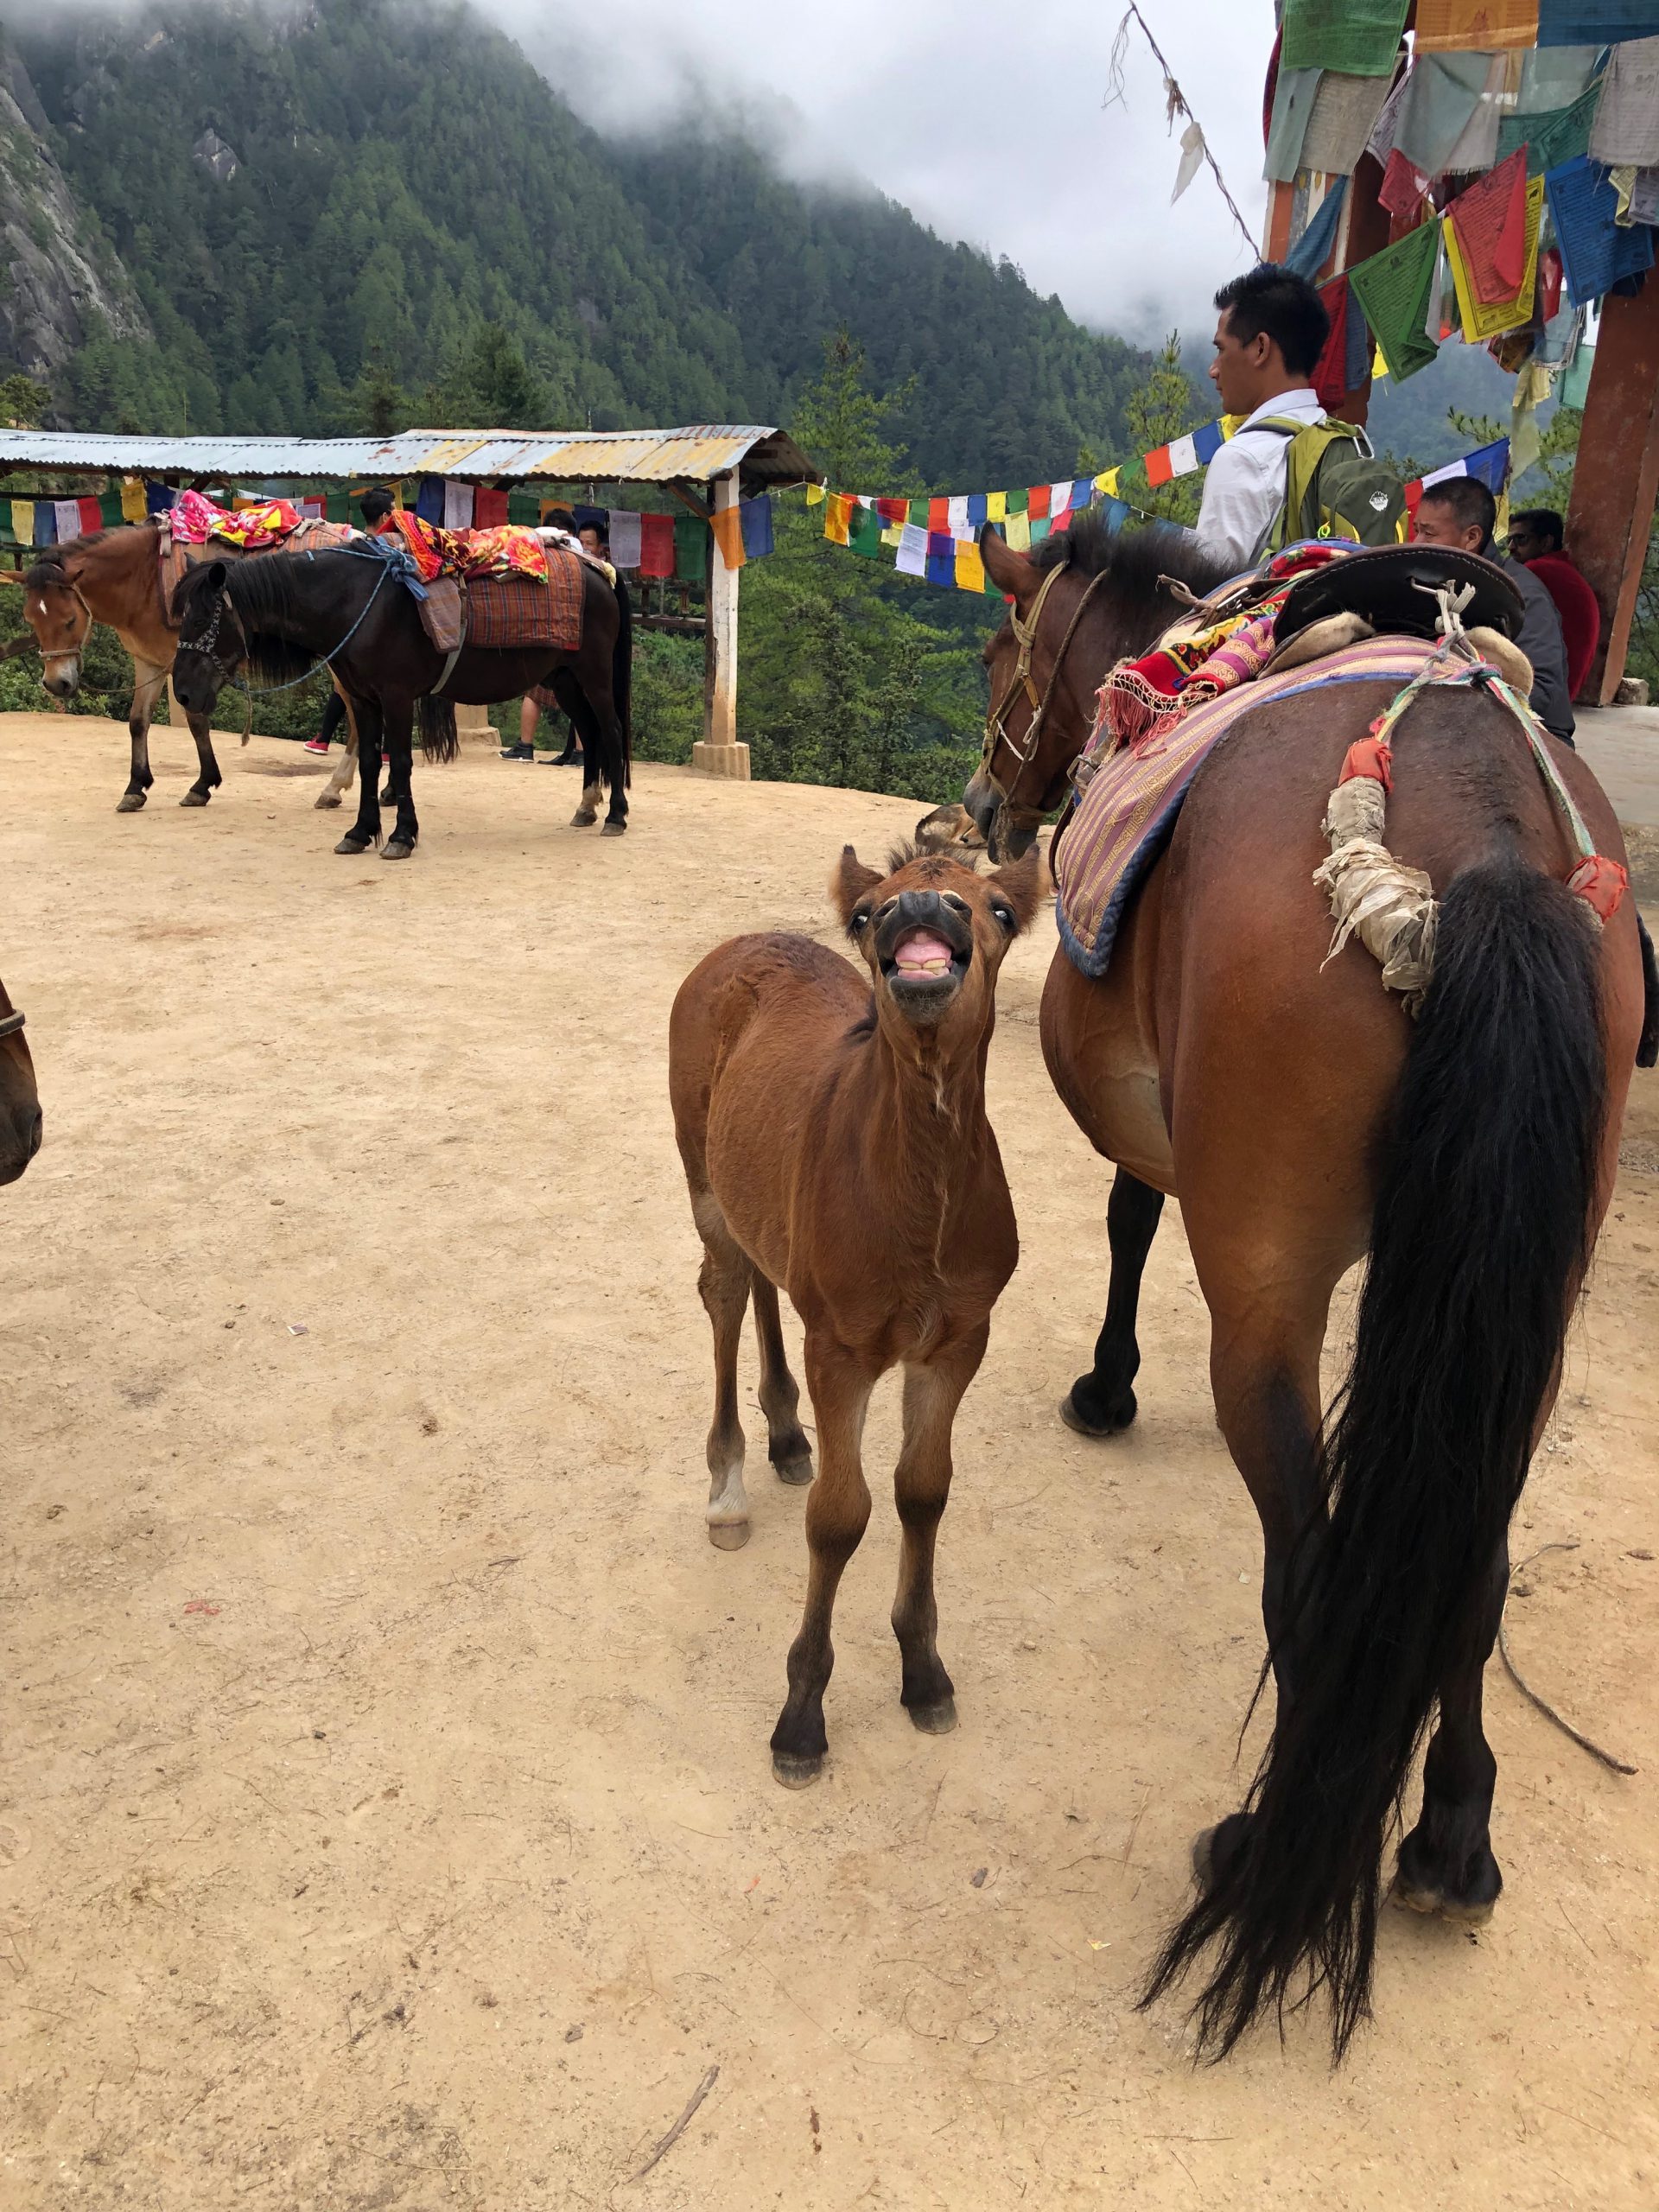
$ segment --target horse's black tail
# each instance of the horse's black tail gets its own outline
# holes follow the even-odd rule
[[[1323,1444],[1329,1530],[1311,1536],[1295,1613],[1296,1695],[1281,1713],[1249,1798],[1248,1838],[1166,1940],[1144,2000],[1160,1995],[1212,1941],[1218,1951],[1196,2010],[1203,2049],[1221,2057],[1257,2016],[1327,1990],[1338,2060],[1369,2007],[1384,1843],[1447,1666],[1492,1567],[1524,1482],[1540,1414],[1557,1376],[1572,1304],[1586,1268],[1607,1099],[1598,948],[1590,914],[1561,884],[1511,860],[1471,867],[1451,882],[1441,906],[1435,965],[1385,1141],[1352,1368]]]
[[[613,701],[622,734],[624,786],[631,786],[632,747],[632,626],[631,600],[626,585],[619,575],[614,585],[619,613],[618,639],[613,651],[612,680]]]
[[[423,757],[427,761],[442,764],[454,761],[458,755],[459,743],[453,702],[429,693],[418,699],[416,710]]]

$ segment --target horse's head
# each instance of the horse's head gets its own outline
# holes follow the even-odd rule
[[[948,1054],[953,1044],[976,1045],[990,1027],[998,971],[1009,943],[1030,921],[1041,896],[1044,867],[1035,853],[987,875],[943,855],[916,855],[908,847],[891,855],[887,874],[860,863],[852,846],[847,846],[831,881],[832,893],[849,938],[871,972],[877,1024],[906,1058],[912,1055],[920,1032]]]
[[[14,1007],[3,984],[0,982],[0,1185],[19,1178],[41,1147],[42,1118],[31,1058],[23,1033],[23,1014]]]
[[[74,581],[72,571],[60,557],[48,556],[34,563],[22,575],[23,613],[31,637],[11,641],[8,654],[35,645],[42,654],[42,686],[54,699],[68,700],[79,690],[81,657],[92,625],[92,616]]]
[[[1062,802],[1071,768],[1086,745],[1093,726],[1096,691],[1108,670],[1124,655],[1147,648],[1177,611],[1160,585],[1169,576],[1205,592],[1224,579],[1226,571],[1199,553],[1190,534],[1168,525],[1115,532],[1103,515],[1090,512],[1050,537],[1029,556],[1014,550],[991,530],[982,534],[981,550],[987,574],[1013,603],[1007,619],[984,649],[990,699],[982,761],[964,791],[963,804],[982,830],[994,861],[1016,856],[1030,848],[1043,817]]]
[[[222,688],[248,656],[246,632],[228,594],[229,565],[216,560],[188,569],[174,592],[173,613],[180,629],[172,671],[173,691],[181,709],[188,714],[212,715]]]

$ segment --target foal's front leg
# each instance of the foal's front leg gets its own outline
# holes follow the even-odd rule
[[[834,1663],[830,1629],[835,1597],[842,1572],[864,1533],[872,1505],[861,1465],[861,1436],[870,1395],[880,1369],[816,1332],[809,1332],[805,1348],[807,1380],[817,1424],[819,1473],[808,1491],[804,1518],[810,1555],[809,1584],[801,1627],[787,1656],[789,1694],[771,1739],[774,1775],[785,1787],[803,1788],[818,1777],[827,1749],[822,1702]]]
[[[938,1654],[933,1568],[937,1529],[948,1500],[952,1472],[951,1440],[954,1420],[961,1399],[981,1364],[988,1338],[988,1321],[928,1360],[907,1365],[904,1400],[904,1440],[894,1478],[895,1498],[902,1530],[901,1560],[892,1624],[902,1653],[902,1700],[917,1728],[931,1733],[946,1733],[957,1725],[953,1684]]]

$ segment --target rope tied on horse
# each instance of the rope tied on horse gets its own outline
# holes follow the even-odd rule
[[[1401,992],[1408,1013],[1415,1019],[1433,975],[1439,906],[1429,876],[1399,862],[1385,845],[1386,802],[1392,785],[1392,735],[1411,705],[1429,688],[1483,688],[1503,705],[1521,727],[1548,792],[1567,826],[1580,859],[1566,880],[1568,890],[1585,901],[1598,929],[1616,912],[1628,887],[1628,871],[1619,863],[1599,853],[1548,747],[1544,732],[1529,702],[1473,643],[1459,617],[1471,595],[1468,587],[1439,588],[1440,644],[1420,671],[1372,723],[1368,736],[1350,747],[1321,826],[1332,849],[1313,879],[1328,894],[1335,927],[1325,965],[1356,936],[1378,962],[1384,987]]]

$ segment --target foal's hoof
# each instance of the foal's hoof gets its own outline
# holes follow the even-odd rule
[[[383,860],[389,861],[405,860],[412,855],[416,847],[413,841],[394,836],[387,840],[382,850],[381,856]]]
[[[776,1780],[786,1789],[799,1790],[810,1787],[820,1778],[824,1763],[823,1755],[804,1756],[774,1751],[772,1758],[772,1770]]]
[[[1077,1384],[1059,1404],[1058,1412],[1063,1423],[1077,1434],[1098,1440],[1120,1433],[1135,1421],[1139,1407],[1133,1390],[1126,1389],[1107,1408],[1103,1420],[1084,1413],[1077,1402]]]
[[[334,849],[337,855],[359,855],[367,850],[372,842],[371,838],[349,831],[339,842]]]
[[[315,810],[327,810],[338,808],[341,803],[341,795],[337,791],[324,791],[314,803]]]
[[[208,804],[210,793],[207,791],[199,791],[192,786],[180,800],[180,806],[186,808],[203,808]]]
[[[625,821],[607,818],[603,824],[601,834],[607,836],[622,836],[628,826]]]
[[[596,810],[579,808],[572,817],[570,826],[582,828],[593,826],[597,818]]]
[[[933,1704],[909,1706],[906,1709],[913,1725],[919,1732],[933,1735],[942,1735],[953,1732],[959,1723],[953,1696],[947,1696]]]
[[[737,1551],[747,1544],[751,1535],[751,1523],[747,1520],[734,1522],[711,1522],[708,1524],[708,1533],[711,1545],[724,1551]]]
[[[117,810],[118,813],[135,813],[143,810],[146,804],[147,793],[129,791],[124,795],[118,803]]]

